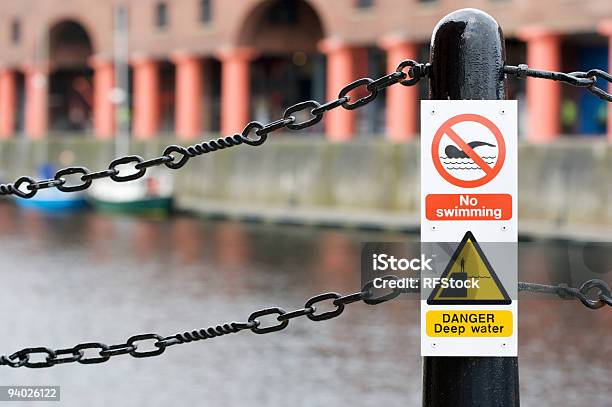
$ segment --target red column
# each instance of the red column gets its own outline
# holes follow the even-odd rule
[[[158,63],[151,59],[142,58],[133,61],[133,107],[134,111],[133,122],[133,132],[136,139],[150,139],[158,132],[159,120],[160,91]]]
[[[109,60],[94,59],[91,63],[94,70],[93,81],[93,87],[94,91],[93,100],[93,122],[95,135],[99,138],[104,139],[112,138],[115,130],[115,107],[111,98],[112,91],[114,87],[114,64]]]
[[[248,48],[223,49],[218,55],[222,63],[221,82],[221,134],[228,134],[241,132],[244,126],[249,122],[250,114],[250,62],[255,56],[254,51]]]
[[[599,32],[603,35],[608,36],[608,71],[612,71],[612,20],[606,20],[599,25]],[[609,141],[612,142],[612,108],[609,103],[607,106],[607,136]],[[612,84],[608,84],[608,92],[612,93]]]
[[[33,139],[38,139],[43,137],[47,132],[48,125],[47,121],[48,107],[47,94],[48,82],[47,71],[45,67],[31,65],[25,68],[25,131],[28,136]]]
[[[325,39],[319,45],[319,49],[327,55],[327,63],[326,96],[328,100],[336,100],[340,90],[355,79],[354,62],[354,54],[350,47],[338,40],[334,39]],[[347,140],[353,137],[355,129],[355,112],[340,108],[325,113],[325,130],[329,139],[337,141]]]
[[[417,133],[418,101],[418,88],[415,86],[408,87],[397,84],[386,89],[386,128],[389,139],[393,141],[402,141],[414,139]],[[378,45],[387,51],[387,72],[393,72],[401,61],[405,59],[417,60],[417,45],[411,42],[397,38],[384,38]]]
[[[556,139],[560,132],[560,117],[561,89],[559,84],[553,81],[534,78],[528,78],[526,86],[527,110],[527,136],[530,141],[539,143],[546,142]],[[531,68],[555,71],[561,70],[560,57],[560,41],[557,35],[545,30],[537,28],[526,28],[519,33],[521,38],[527,42],[527,63]]]
[[[196,56],[183,54],[173,56],[173,61],[176,66],[176,83],[175,106],[175,123],[177,136],[181,139],[191,139],[197,136],[201,130],[202,79],[202,60]]]
[[[353,67],[352,74],[352,80],[355,80],[359,78],[367,77],[369,73],[368,58],[368,47],[352,47],[350,48]],[[362,97],[368,94],[364,91]]]
[[[9,138],[14,134],[15,130],[16,104],[17,102],[16,93],[16,71],[8,69],[4,69],[0,71],[0,138],[5,139]]]

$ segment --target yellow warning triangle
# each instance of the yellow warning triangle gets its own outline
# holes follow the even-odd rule
[[[458,281],[477,281],[477,287],[471,287],[471,283],[464,287],[450,287],[444,288],[441,284],[437,285],[428,298],[427,303],[431,305],[472,304],[476,305],[483,304],[498,304],[505,305],[510,304],[511,300],[472,233],[468,231],[453,254],[441,277]]]

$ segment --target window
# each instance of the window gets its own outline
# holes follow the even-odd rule
[[[158,3],[156,7],[155,23],[158,28],[164,28],[167,26],[168,22],[167,7],[166,3]]]
[[[21,40],[21,25],[19,20],[18,19],[14,19],[11,24],[10,28],[11,32],[10,31],[11,40],[12,44],[19,44]]]
[[[370,8],[373,6],[374,2],[374,0],[355,0],[355,7],[359,9],[365,9]]]
[[[212,0],[200,0],[200,22],[206,24],[211,22],[212,20]]]

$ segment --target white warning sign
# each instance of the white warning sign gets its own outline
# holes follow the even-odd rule
[[[423,271],[421,282],[434,282],[421,285],[421,355],[426,356],[517,356],[517,108],[516,101],[421,101],[421,239],[423,252],[434,259],[433,271]]]

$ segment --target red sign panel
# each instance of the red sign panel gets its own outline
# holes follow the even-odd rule
[[[428,194],[425,201],[427,219],[436,221],[457,220],[508,220],[512,218],[512,197],[508,194]]]

